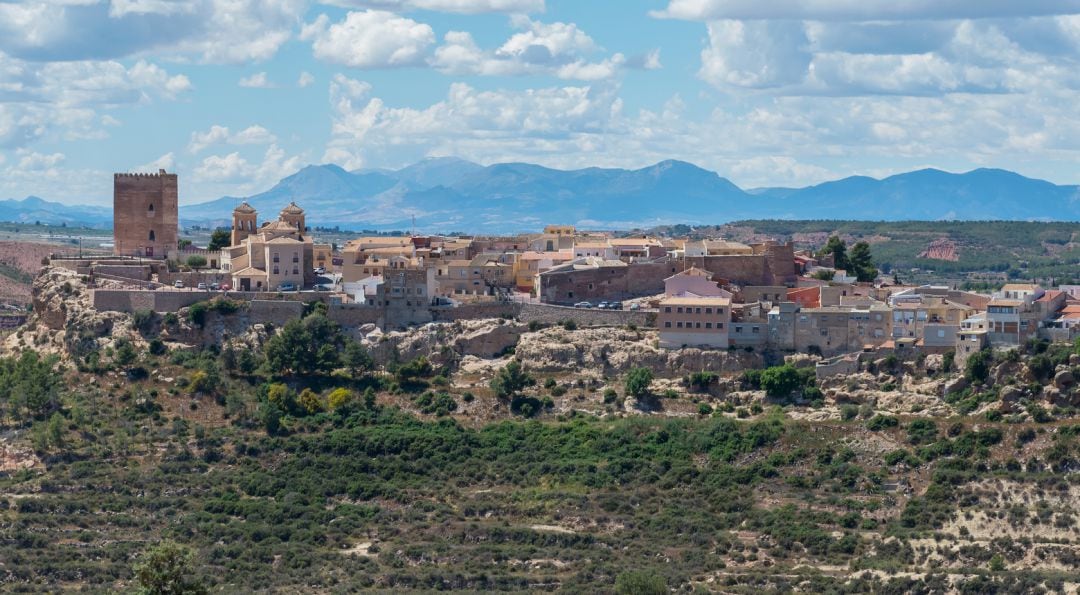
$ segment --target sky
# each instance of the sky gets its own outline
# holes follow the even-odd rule
[[[1080,183],[1080,0],[393,0],[0,0],[0,199],[36,196],[68,203],[111,205],[111,172],[168,170],[180,174],[181,204],[258,193],[307,164],[335,163],[347,169],[400,167],[428,157],[455,156],[485,164],[523,160],[564,169],[596,166],[638,168],[666,159],[682,159],[717,172],[744,187],[808,185],[851,175],[883,176],[928,166],[953,171],[995,166],[1063,184]]]

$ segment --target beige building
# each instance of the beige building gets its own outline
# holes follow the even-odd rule
[[[223,250],[222,269],[232,276],[234,289],[248,291],[273,291],[286,286],[301,288],[312,285],[315,279],[314,268],[314,249],[311,237],[307,235],[304,210],[292,202],[280,212],[278,220],[256,226],[257,213],[246,201],[234,210],[232,236],[235,244]]]
[[[660,301],[657,319],[660,345],[669,348],[679,348],[685,346],[702,346],[725,350],[729,345],[729,328],[731,321],[731,300],[726,297],[683,296],[685,297],[666,297]]]

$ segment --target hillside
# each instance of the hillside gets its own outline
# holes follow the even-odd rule
[[[831,235],[840,235],[850,244],[863,239],[871,244],[876,263],[885,271],[931,270],[942,279],[964,280],[968,273],[998,273],[1013,279],[1037,279],[1062,283],[1080,280],[1080,234],[1076,224],[992,221],[961,221],[939,222],[922,221],[874,222],[844,220],[824,221],[749,220],[716,227],[698,228],[692,232],[699,235],[717,234],[747,241],[769,238],[794,241],[799,248],[820,249]],[[949,248],[946,258],[928,258],[942,243]]]
[[[303,321],[275,329],[246,327],[244,306],[220,300],[173,315],[94,313],[79,276],[52,268],[37,280],[36,316],[23,332],[9,337],[0,367],[0,583],[6,591],[125,591],[135,586],[134,569],[167,539],[192,552],[184,574],[217,592],[485,591],[658,592],[1032,592],[1076,590],[1080,439],[1075,407],[1080,403],[1080,348],[1034,343],[1014,352],[979,355],[979,363],[958,371],[940,354],[905,362],[886,358],[866,363],[860,373],[814,382],[807,357],[794,357],[775,373],[797,378],[798,388],[763,390],[767,354],[656,349],[654,332],[640,329],[537,327],[497,319],[433,325],[405,332],[347,338],[315,308]],[[638,397],[630,393],[630,369],[647,368],[656,376]]]

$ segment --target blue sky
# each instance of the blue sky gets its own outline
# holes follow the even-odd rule
[[[562,168],[597,166],[638,167],[675,157],[719,172],[742,186],[804,185],[855,174],[881,176],[926,166],[956,171],[996,166],[1061,183],[1080,183],[1080,120],[1074,111],[1080,97],[1080,0],[889,0],[327,0],[34,0],[0,3],[0,198],[35,195],[73,203],[110,204],[112,172],[163,168],[180,173],[182,203],[257,193],[309,163],[336,163],[348,169],[402,166],[425,157],[454,155],[486,164],[517,159]]]

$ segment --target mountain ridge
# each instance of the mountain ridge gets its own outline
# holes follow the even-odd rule
[[[600,228],[623,228],[675,223],[710,224],[749,219],[967,220],[1080,220],[1080,191],[1076,185],[1059,185],[999,168],[979,168],[958,174],[930,167],[880,178],[856,175],[800,188],[770,187],[743,189],[718,173],[684,161],[670,159],[636,169],[590,167],[566,171],[524,162],[511,162],[482,165],[454,157],[430,158],[398,169],[363,169],[348,171],[335,164],[308,165],[287,176],[265,191],[245,197],[224,197],[179,208],[184,224],[228,225],[232,209],[244,199],[261,212],[261,219],[271,219],[291,200],[306,208],[310,225],[337,226],[346,229],[404,229],[416,222],[417,228],[431,232],[460,230],[490,233],[539,230],[545,223],[560,222]],[[0,201],[22,221],[109,224],[112,214],[104,207],[71,207],[30,197],[21,201]]]

